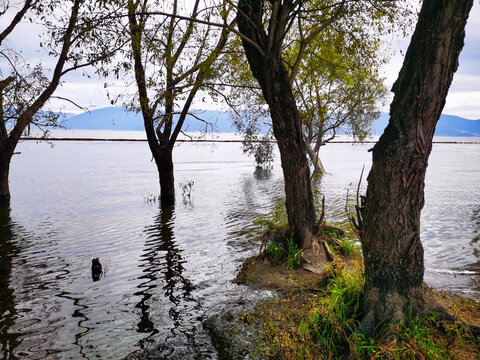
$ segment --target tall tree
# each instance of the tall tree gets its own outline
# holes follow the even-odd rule
[[[380,49],[385,48],[386,42],[385,35],[393,29],[405,30],[412,16],[408,16],[409,12],[403,12],[401,16],[391,12],[375,12],[366,10],[340,18],[319,34],[306,46],[301,46],[310,34],[303,29],[311,26],[310,21],[317,21],[300,15],[297,20],[297,25],[282,50],[282,56],[289,74],[300,115],[307,154],[313,166],[314,172],[321,174],[325,171],[319,155],[320,148],[340,134],[348,134],[359,140],[363,140],[370,132],[372,122],[380,116],[379,106],[387,94],[380,72],[380,66],[387,61],[389,53]],[[233,99],[247,97],[249,104],[248,111],[236,111],[236,125],[238,130],[244,134],[244,151],[254,154],[259,165],[272,159],[272,144],[264,142],[253,143],[249,140],[270,139],[270,133],[260,135],[258,130],[266,128],[262,124],[268,116],[263,104],[256,101],[262,92],[251,84],[251,74],[241,55],[236,55],[233,59],[234,66],[230,71],[238,86],[232,89]],[[384,22],[384,26],[377,26],[380,21]],[[305,54],[299,59],[299,54]]]
[[[53,93],[59,84],[71,44],[72,37],[78,17],[78,13],[81,1],[77,0],[73,3],[67,28],[65,30],[61,53],[57,60],[56,66],[51,80],[45,83],[45,88],[39,93],[34,98],[25,108],[21,113],[17,113],[16,104],[11,104],[11,110],[7,109],[6,115],[4,109],[6,102],[9,106],[7,96],[17,89],[23,79],[16,83],[17,76],[15,67],[12,66],[11,75],[5,78],[0,81],[0,200],[4,201],[10,199],[9,181],[9,174],[10,162],[17,144],[24,130],[31,122],[33,118]],[[30,10],[36,10],[37,13],[43,11],[35,6],[37,2],[27,0],[24,5],[17,13],[2,33],[1,40],[3,41],[13,30],[20,22],[25,15]],[[8,116],[10,112],[16,113],[16,117],[10,132],[8,132],[7,125]],[[3,52],[4,56],[8,58],[5,49]],[[38,75],[33,77],[38,80]]]
[[[290,18],[296,7],[293,1],[272,1],[271,15],[268,21],[268,31],[264,26],[264,18],[266,10],[264,1],[252,0],[240,0],[238,4],[237,19],[240,32],[244,35],[243,44],[246,56],[253,74],[260,86],[265,100],[269,106],[273,127],[273,131],[278,143],[285,183],[286,207],[290,229],[296,242],[304,249],[313,248],[316,231],[316,217],[310,181],[309,167],[307,162],[299,115],[288,72],[284,65],[281,53],[283,42],[290,23]],[[326,257],[324,253],[320,252],[320,256]]]
[[[200,1],[196,0],[189,14],[180,7],[186,3],[173,0],[169,3],[159,2],[168,8],[160,12],[155,1],[137,1],[129,0],[127,5],[131,46],[131,57],[134,64],[135,77],[138,90],[138,106],[142,113],[149,146],[158,170],[162,202],[173,202],[175,194],[173,163],[172,154],[174,146],[197,93],[206,87],[206,81],[214,77],[213,64],[221,54],[228,40],[230,24],[227,23],[229,12],[227,5],[223,4],[199,9]],[[222,30],[218,32],[206,23],[213,21],[214,17],[220,18],[224,25]]]
[[[424,203],[424,181],[435,128],[445,103],[448,90],[458,66],[458,58],[464,43],[464,29],[473,0],[424,0],[415,30],[397,80],[393,86],[394,98],[390,108],[390,122],[373,150],[373,165],[368,177],[368,187],[358,218],[365,265],[365,316],[362,323],[365,332],[370,336],[376,327],[388,321],[403,321],[407,312],[417,313],[428,308],[422,287],[424,271],[423,249],[420,239],[420,213]]]
[[[0,201],[5,202],[10,200],[9,177],[10,163],[16,147],[24,130],[32,124],[54,125],[59,117],[49,112],[39,112],[52,96],[65,75],[74,70],[86,67],[105,58],[115,47],[115,43],[107,40],[109,50],[102,46],[103,50],[100,55],[89,53],[89,46],[79,47],[80,41],[93,42],[95,38],[95,29],[99,22],[103,20],[106,14],[96,12],[92,1],[79,0],[65,1],[52,0],[48,1],[26,0],[0,34],[0,56],[2,60],[2,70],[0,84]],[[32,65],[29,59],[23,59],[20,54],[22,44],[4,45],[14,30],[28,21],[42,24],[48,34],[46,39],[41,40],[41,46],[47,49],[46,55],[56,60],[53,71],[49,77],[41,63]],[[7,2],[0,16],[10,16],[10,11],[14,11]],[[64,12],[69,16],[55,17]]]
[[[294,92],[298,103],[307,153],[313,166],[313,171],[317,174],[323,174],[325,170],[319,155],[320,148],[335,138],[338,133],[347,133],[359,140],[365,139],[369,134],[373,121],[380,116],[379,105],[386,97],[387,91],[380,73],[380,67],[386,59],[386,54],[379,51],[382,39],[380,33],[370,31],[371,27],[365,19],[353,20],[349,18],[347,24],[343,21],[338,21],[350,27],[356,23],[355,31],[343,32],[337,30],[339,23],[325,31],[312,42],[306,49],[304,59],[300,65],[298,74],[294,81]]]
[[[284,176],[287,214],[290,230],[296,242],[303,250],[315,247],[314,239],[317,229],[316,219],[310,182],[310,176],[302,130],[302,125],[292,85],[308,46],[324,31],[343,17],[357,15],[370,8],[382,14],[397,6],[395,2],[371,1],[359,1],[355,2],[343,1],[315,1],[309,2],[289,0],[284,1],[276,0],[267,1],[242,0],[238,1],[237,20],[246,56],[253,75],[259,83],[264,99],[268,105],[273,127],[273,132],[278,144]],[[293,43],[298,43],[298,50],[292,59],[284,57],[283,48]],[[298,39],[291,38],[296,19],[302,36]],[[320,250],[319,258],[325,257]],[[304,25],[307,18],[309,26]]]

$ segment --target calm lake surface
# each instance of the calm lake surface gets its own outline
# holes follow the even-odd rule
[[[119,359],[145,348],[157,348],[157,354],[169,359],[214,359],[218,356],[202,323],[210,316],[238,300],[249,301],[264,294],[231,282],[244,259],[258,252],[259,246],[252,223],[255,218],[268,212],[283,195],[283,181],[278,157],[270,173],[256,172],[253,160],[242,153],[239,143],[198,144],[184,143],[174,149],[177,200],[174,207],[163,208],[151,198],[158,193],[158,176],[145,142],[55,142],[52,149],[49,144],[29,141],[20,144],[11,166],[11,208],[0,212],[0,359],[73,359],[86,358]],[[430,285],[480,299],[480,144],[434,144],[426,179],[426,201],[422,216],[422,237],[425,250],[426,268],[425,280]],[[346,222],[344,210],[347,191],[355,192],[362,166],[368,171],[371,162],[368,150],[373,145],[330,144],[320,152],[328,173],[317,186],[326,197],[327,220],[338,223]],[[143,133],[121,132],[73,132],[76,136],[142,138]],[[99,257],[106,275],[96,282],[91,281],[91,258]],[[179,184],[194,181],[191,197],[183,197]],[[476,141],[480,139],[464,138],[453,140]]]

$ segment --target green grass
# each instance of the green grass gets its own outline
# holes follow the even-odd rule
[[[273,263],[279,264],[280,263],[285,263],[285,266],[289,269],[293,269],[299,267],[301,263],[302,255],[302,250],[298,248],[294,241],[290,238],[286,238],[280,243],[270,242],[264,251],[264,255]]]
[[[361,302],[364,284],[361,268],[355,270],[332,269],[331,280],[322,294],[291,294],[281,299],[273,300],[260,305],[252,316],[251,323],[258,327],[264,343],[263,347],[259,349],[261,358],[284,359],[421,359],[480,359],[480,344],[461,323],[440,322],[436,313],[421,317],[409,316],[404,323],[390,326],[374,338],[366,339],[359,330],[362,313]]]
[[[272,231],[276,231],[280,229],[286,229],[288,223],[286,211],[285,204],[284,200],[280,199],[276,201],[276,204],[273,210],[267,214],[259,217],[254,221],[254,225],[259,226],[261,229],[260,237],[261,236],[269,235]]]

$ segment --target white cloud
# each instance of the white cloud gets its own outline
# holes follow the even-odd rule
[[[443,112],[445,114],[454,115],[474,120],[480,120],[480,113],[479,109],[480,101],[480,87],[477,91],[472,91],[450,92],[447,97],[445,106]]]
[[[480,3],[475,2],[470,14],[466,29],[465,45],[460,56],[459,62],[460,64],[455,76],[445,103],[444,114],[455,115],[471,119],[480,119]],[[386,86],[390,89],[397,78],[403,62],[403,57],[400,52],[406,53],[410,39],[398,39],[393,42],[392,47],[397,51],[388,64],[384,66],[384,72]],[[389,104],[381,110],[388,112]]]

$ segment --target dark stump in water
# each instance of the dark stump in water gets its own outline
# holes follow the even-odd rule
[[[98,281],[100,278],[103,272],[102,266],[99,260],[99,258],[96,258],[92,259],[92,267],[91,265],[92,279],[94,281]]]

